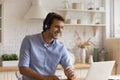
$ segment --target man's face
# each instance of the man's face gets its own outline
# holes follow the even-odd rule
[[[48,29],[48,34],[50,38],[56,39],[60,36],[61,36],[63,30],[64,24],[64,22],[60,20],[56,19],[54,19],[52,24],[51,25],[49,31]]]

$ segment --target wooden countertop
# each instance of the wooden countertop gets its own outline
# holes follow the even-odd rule
[[[18,71],[18,67],[0,67],[0,72],[4,72],[13,71]]]
[[[18,71],[18,67],[0,67],[0,72],[4,72],[13,71]],[[90,64],[86,64],[76,63],[74,65],[75,69],[86,69],[90,67]],[[60,70],[62,69],[61,65],[58,65],[57,69]]]
[[[75,69],[86,69],[90,67],[90,64],[87,64],[75,63],[74,66]],[[61,65],[58,65],[57,69],[60,70],[62,69]]]

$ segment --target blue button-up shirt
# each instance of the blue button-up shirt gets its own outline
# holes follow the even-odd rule
[[[72,63],[71,63],[69,55],[66,48],[65,47],[60,41],[56,40],[55,39],[51,45],[47,45],[43,39],[42,34],[42,33],[39,34],[32,35],[30,36],[26,36],[23,40],[20,51],[20,54],[19,67],[21,66],[25,66],[28,67],[37,72],[44,75],[54,74],[56,70],[58,64],[61,64],[62,65],[64,69],[68,66],[72,67]],[[24,80],[32,80],[24,76],[23,79]]]

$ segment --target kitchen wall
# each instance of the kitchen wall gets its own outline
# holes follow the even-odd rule
[[[119,17],[120,11],[120,7],[119,9],[120,5],[119,4],[120,0],[114,0],[114,16],[115,14],[114,19],[114,37],[115,37],[119,38],[120,36],[120,21],[119,23],[120,19],[120,15]]]
[[[0,46],[0,54],[7,53],[15,53],[19,54],[19,51],[22,39],[26,36],[24,35],[29,35],[39,33],[42,31],[42,20],[30,20],[24,19],[25,14],[26,14],[29,9],[31,5],[31,0],[5,0],[4,3],[3,22],[3,44],[4,45]],[[64,30],[63,35],[60,39],[60,41],[64,42],[64,43],[67,47],[67,48],[71,49],[75,47],[76,40],[75,35],[75,31],[77,31],[80,35],[82,39],[82,40],[86,40],[90,37],[91,37],[93,42],[97,45],[93,46],[90,46],[91,50],[93,50],[94,47],[102,47],[103,45],[103,32],[102,27],[97,27],[96,34],[97,35],[94,35],[95,29],[94,27],[86,26],[65,26]],[[51,11],[56,11],[57,8],[55,7],[63,7],[62,1],[54,0],[41,0],[46,10]],[[87,2],[88,1],[89,3],[89,0],[81,0],[81,1],[85,3],[86,6]],[[71,2],[75,2],[75,0],[70,0]],[[93,0],[95,1],[97,0]],[[57,3],[59,4],[56,4]]]

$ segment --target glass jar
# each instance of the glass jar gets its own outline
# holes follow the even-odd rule
[[[94,10],[95,8],[95,6],[93,2],[89,2],[87,6],[88,10]]]
[[[65,0],[64,3],[64,8],[67,9],[69,8],[69,5],[68,0]]]

